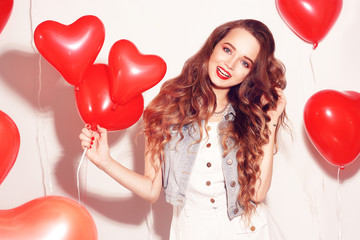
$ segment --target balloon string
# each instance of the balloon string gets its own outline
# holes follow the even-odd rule
[[[86,164],[85,167],[85,177],[84,192],[84,198],[83,205],[85,208],[87,193],[87,178],[88,162],[90,161],[86,161],[85,164]]]
[[[44,171],[45,171],[43,155],[41,150],[40,141],[41,139],[43,144],[45,152],[46,160],[47,164],[46,165],[47,172],[49,180],[50,193],[52,194],[53,192],[53,185],[51,179],[51,173],[48,155],[48,153],[45,136],[44,135],[44,123],[42,119],[41,120],[41,133],[39,133],[40,131],[39,123],[37,121],[37,140],[38,148],[40,156],[42,171],[42,175],[44,191],[45,196],[47,195],[47,191],[45,181],[45,175]],[[41,108],[40,99],[42,87],[42,76],[41,59],[41,55],[39,55],[38,66],[38,81],[39,87],[37,95],[37,103],[40,110],[40,112],[44,112],[42,106]],[[30,20],[31,36],[31,40],[30,40],[32,48],[36,53],[36,47],[35,49],[33,38],[34,40],[33,32],[34,34],[33,21],[33,1],[31,0],[30,3],[30,10],[29,14]],[[40,116],[37,114],[38,118],[42,118]]]
[[[41,112],[43,112],[43,109],[40,103],[41,102],[40,99],[42,87],[42,80],[41,82],[42,76],[41,60],[41,56],[39,53],[38,69],[39,71],[38,80],[39,87],[37,97],[38,102],[38,106]],[[30,16],[31,34],[31,45],[34,51],[37,52],[37,50],[34,43],[34,35],[33,18],[33,0],[30,0]]]
[[[311,68],[313,79],[314,86],[316,89],[316,80],[313,66],[312,59],[312,53],[313,53],[315,48],[312,48],[309,55],[309,60]]]
[[[153,214],[152,205],[150,202],[150,209],[149,213],[146,217],[146,222],[149,233],[149,240],[151,240],[153,237],[153,231],[154,227]]]
[[[342,168],[343,167],[339,167],[338,170],[337,178],[338,184],[337,192],[338,204],[338,219],[339,223],[338,234],[339,240],[341,240],[342,236],[342,217],[341,204],[340,187],[341,183],[340,182],[340,172]]]
[[[39,124],[37,121],[36,128],[37,132],[36,130],[37,135],[36,140],[40,156],[40,160],[42,171],[42,177],[44,194],[45,196],[47,195],[46,190],[45,180],[44,167],[41,151],[40,146],[40,141],[39,143],[40,138],[39,129]],[[30,13],[29,11],[30,22],[31,36],[30,43],[35,53],[36,51],[36,50],[33,44],[33,19],[32,15],[33,9],[32,11],[33,5],[33,4],[32,0],[30,0]],[[40,75],[41,70],[39,65],[39,82],[41,78]],[[38,95],[39,97],[39,94]],[[39,98],[38,99],[39,101]]]
[[[47,190],[45,182],[45,165],[43,155],[42,153],[40,140],[42,140],[44,144],[45,140],[43,133],[39,133],[40,131],[39,123],[37,123],[37,143],[40,156],[40,160],[42,171],[42,177],[43,185],[44,195],[47,196]],[[47,164],[47,172],[49,177],[49,181],[50,193],[54,192],[53,191],[53,189],[51,181],[51,173],[50,168]],[[42,129],[44,129],[43,124],[42,122]],[[47,155],[47,150],[45,150],[46,152]],[[48,158],[47,161],[48,163]]]
[[[34,41],[33,42],[34,38],[33,33],[34,33],[33,20],[33,0],[30,0],[30,20],[31,36],[31,42],[30,42],[32,47],[36,53],[36,49]]]
[[[41,55],[39,54],[38,68],[39,72],[38,77],[39,82],[38,80],[39,87],[37,96],[38,106],[41,112],[43,112],[43,109],[40,103],[41,102],[40,99],[42,87],[42,80],[41,82],[42,76],[41,59]],[[31,45],[35,53],[37,50],[34,43],[34,35],[33,18],[33,0],[30,0],[30,16],[31,34]]]
[[[45,136],[44,137],[45,128],[43,119],[41,119],[41,126],[42,128],[41,135],[44,148],[46,160],[46,166],[48,176],[50,192],[52,195],[53,191],[53,186],[51,178],[50,162],[48,156],[48,151]],[[44,112],[43,108],[41,107],[41,103],[40,99],[42,88],[42,76],[41,59],[42,59],[40,54],[38,64],[39,76],[38,80],[39,86],[37,97],[37,100],[39,108],[41,113]],[[42,159],[42,165],[44,161]],[[44,170],[44,166],[42,166],[43,168],[43,172]]]
[[[52,174],[51,173],[50,162],[48,157],[48,153],[46,141],[44,134],[45,130],[45,127],[43,123],[43,120],[41,120],[42,124],[42,135],[41,133],[44,148],[45,154],[46,160],[45,158],[46,164],[46,166],[48,177],[50,191],[51,195],[53,192],[53,186],[51,178]],[[43,165],[43,160],[42,163]],[[43,168],[44,170],[44,167]]]
[[[86,156],[85,156],[87,149],[88,148],[85,148],[81,158],[80,162],[78,166],[77,173],[77,184],[78,196],[78,200],[79,204],[81,204],[80,191],[80,187],[79,174],[81,167],[82,164]]]

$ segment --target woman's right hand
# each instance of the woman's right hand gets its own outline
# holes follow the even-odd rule
[[[97,125],[97,131],[91,130],[90,126],[86,125],[83,129],[79,137],[81,141],[81,145],[84,150],[87,148],[86,157],[93,163],[98,167],[102,169],[106,168],[106,165],[111,162],[110,152],[108,144],[107,134],[107,130]]]
[[[98,126],[96,131],[91,130],[90,127],[85,126],[79,136],[81,141],[81,145],[84,150],[87,149],[86,154],[89,160],[120,184],[141,197],[151,202],[155,202],[158,198],[161,192],[162,186],[162,179],[161,168],[159,172],[154,168],[149,153],[145,159],[145,174],[139,174],[130,169],[127,168],[115,160],[111,158],[108,143],[107,134],[107,130]]]

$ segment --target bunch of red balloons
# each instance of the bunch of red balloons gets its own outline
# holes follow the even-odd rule
[[[67,26],[53,21],[45,21],[36,28],[34,35],[35,44],[41,54],[57,69],[67,82],[75,87],[76,100],[79,113],[83,120],[94,127],[98,124],[110,130],[119,130],[129,127],[139,119],[142,113],[144,103],[142,92],[156,85],[164,76],[166,72],[166,64],[163,59],[155,55],[142,55],[133,43],[127,40],[120,40],[113,45],[109,55],[108,64],[93,64],[103,44],[105,36],[104,26],[97,17],[89,15],[80,18],[72,24]],[[13,209],[5,210],[0,210],[0,233],[1,239],[65,239],[69,240],[86,239],[90,240],[97,239],[97,231],[96,226],[90,214],[79,204],[67,198],[55,196],[49,196],[33,200]],[[0,185],[14,164],[20,147],[20,135],[16,125],[8,115],[0,110],[0,135],[6,139],[5,143],[0,145]],[[6,1],[0,0],[0,33],[9,18],[13,1]]]
[[[96,16],[88,15],[80,18],[70,25],[64,25],[54,21],[44,21],[36,27],[34,34],[35,45],[43,57],[56,68],[66,81],[75,87],[76,100],[79,113],[84,122],[91,125],[95,128],[97,124],[109,130],[117,130],[124,129],[134,124],[141,117],[144,105],[142,92],[156,85],[164,76],[166,72],[166,62],[158,56],[141,54],[134,44],[127,40],[118,40],[111,48],[108,59],[108,64],[93,64],[104,42],[105,32],[102,22]]]

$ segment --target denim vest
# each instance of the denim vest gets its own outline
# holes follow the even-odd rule
[[[200,130],[198,124],[189,125],[182,127],[183,139],[179,142],[181,137],[179,133],[175,132],[172,134],[172,138],[167,144],[164,149],[164,159],[162,167],[163,179],[163,185],[166,201],[175,206],[184,206],[186,199],[185,192],[190,175],[198,150],[200,143],[194,143],[195,141],[200,139]],[[240,187],[238,180],[238,176],[236,155],[237,149],[233,148],[225,157],[222,157],[222,165],[225,182],[225,186],[227,197],[227,208],[229,219],[231,219],[242,214],[243,210],[238,203],[237,198]],[[219,125],[219,131],[229,123],[233,121],[235,117],[235,111],[231,106],[229,111],[223,118]]]

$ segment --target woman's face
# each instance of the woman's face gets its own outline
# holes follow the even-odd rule
[[[222,89],[227,91],[233,86],[237,85],[243,81],[252,68],[260,49],[260,45],[256,38],[247,31],[240,28],[235,28],[230,31],[215,47],[208,63],[209,74],[214,90],[218,90]]]

